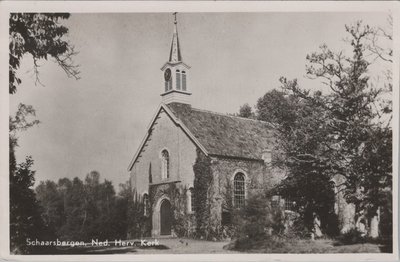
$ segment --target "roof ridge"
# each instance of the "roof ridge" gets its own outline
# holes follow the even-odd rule
[[[223,116],[231,117],[232,118],[236,118],[240,119],[247,120],[269,124],[268,122],[261,120],[248,118],[237,116],[226,114],[209,110],[195,108],[193,107],[190,109],[195,110],[197,110],[198,111],[211,113]]]

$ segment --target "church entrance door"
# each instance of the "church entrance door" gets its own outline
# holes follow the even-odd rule
[[[161,204],[160,211],[160,217],[161,235],[171,235],[172,218],[171,205],[169,201],[165,199],[164,199]]]

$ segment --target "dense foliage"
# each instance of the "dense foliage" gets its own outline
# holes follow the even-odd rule
[[[246,118],[255,118],[255,113],[253,111],[252,107],[247,103],[246,103],[240,107],[238,116]]]
[[[34,176],[35,172],[32,169],[33,161],[31,157],[27,157],[24,162],[18,164],[15,156],[15,152],[18,142],[17,132],[22,131],[39,123],[35,118],[35,110],[30,106],[20,104],[17,112],[15,116],[9,118],[9,173],[10,195],[10,250],[14,253],[30,253],[34,251],[26,246],[26,239],[29,238],[33,239],[41,236],[45,237],[49,235],[48,229],[41,217],[41,211],[40,206],[37,201],[32,187],[35,181]]]
[[[235,217],[237,221],[235,221],[237,225],[237,236],[240,241],[248,242],[261,240],[265,238],[268,234],[268,229],[272,227],[271,209],[267,200],[263,197],[259,195],[252,195],[248,200],[245,205],[238,213]]]
[[[212,184],[213,178],[211,170],[211,159],[203,154],[198,148],[197,150],[197,156],[195,164],[193,166],[195,176],[194,181],[194,186],[195,202],[194,202],[196,221],[196,233],[199,238],[212,239],[213,237],[217,237],[217,229],[213,226],[213,222],[211,216],[211,201],[213,201],[212,196]]]
[[[78,241],[89,241],[93,239],[105,240],[110,239],[126,238],[128,201],[131,195],[123,191],[119,196],[116,195],[114,188],[111,182],[106,180],[100,183],[100,173],[93,171],[86,175],[84,182],[77,177],[72,180],[66,178],[60,179],[57,183],[48,180],[39,184],[36,188],[36,192],[37,198],[44,211],[43,218],[55,233],[58,238],[62,240]]]
[[[346,55],[344,51],[334,52],[325,45],[321,46],[320,50],[307,56],[306,74],[308,78],[320,80],[327,88],[312,91],[301,87],[296,80],[281,79],[281,90],[271,90],[258,100],[256,115],[257,119],[270,122],[276,131],[277,141],[272,165],[288,170],[288,175],[277,189],[282,196],[295,202],[295,210],[300,214],[305,227],[312,232],[315,218],[321,219],[321,228],[325,233],[332,234],[337,233],[334,210],[335,191],[343,193],[347,202],[355,205],[356,211],[354,222],[363,217],[368,221],[377,214],[379,208],[385,214],[391,213],[387,208],[390,204],[392,184],[392,153],[391,102],[388,98],[392,89],[390,72],[384,72],[380,82],[371,78],[369,67],[379,58],[390,63],[390,51],[384,52],[377,45],[377,30],[358,22],[351,26],[346,26],[347,38],[353,55]],[[391,226],[390,217],[386,215],[386,222]]]
[[[334,229],[328,230],[327,227],[332,224],[332,216],[334,216],[334,203],[335,197],[330,182],[330,177],[328,172],[330,168],[329,155],[324,155],[323,146],[326,141],[327,134],[319,128],[323,120],[321,120],[323,113],[319,110],[314,109],[308,102],[300,99],[292,95],[288,95],[281,91],[273,90],[264,95],[257,103],[258,119],[271,123],[276,131],[277,141],[275,151],[280,153],[275,155],[273,165],[288,170],[288,176],[277,189],[275,193],[281,195],[289,201],[295,201],[294,209],[301,215],[305,227],[311,232],[314,226],[314,220],[315,216],[321,217],[322,227],[328,231],[335,231]],[[317,155],[322,157],[317,161],[313,158]]]

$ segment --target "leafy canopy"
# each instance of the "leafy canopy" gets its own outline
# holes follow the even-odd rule
[[[20,66],[21,61],[25,54],[29,54],[33,58],[34,70],[36,77],[36,83],[40,83],[39,76],[39,60],[47,60],[51,58],[65,71],[68,77],[79,78],[79,73],[78,66],[73,63],[72,58],[76,53],[73,46],[63,38],[68,32],[68,28],[61,24],[61,20],[68,19],[71,14],[65,13],[11,13],[9,21],[9,93],[14,94],[17,90],[17,86],[21,84],[21,80],[17,75],[17,71]]]

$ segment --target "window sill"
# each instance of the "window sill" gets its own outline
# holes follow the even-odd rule
[[[149,183],[149,186],[153,186],[165,184],[179,183],[182,181],[178,180],[167,180],[163,181],[155,183]]]

